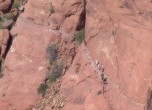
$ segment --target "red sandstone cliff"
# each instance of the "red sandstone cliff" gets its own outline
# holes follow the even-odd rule
[[[0,80],[0,110],[43,110],[41,109],[48,110],[95,110],[152,110],[152,91],[151,87],[152,81],[152,36],[151,38],[152,32],[152,4],[150,0],[81,0],[29,0],[25,6],[25,10],[18,18],[15,25],[11,30],[11,35],[14,36],[12,45],[6,57],[4,65],[3,77]],[[43,97],[37,93],[37,88],[45,79],[48,68],[48,62],[46,50],[50,43],[58,44],[58,60],[62,60],[64,63],[63,75],[47,91],[45,96]],[[85,28],[85,38],[81,45],[75,44],[75,33]],[[108,79],[103,81],[103,75],[101,78],[101,74],[104,74],[104,78]],[[55,90],[60,91],[54,96]],[[103,64],[104,70],[100,69]],[[49,9],[53,6],[53,10]]]

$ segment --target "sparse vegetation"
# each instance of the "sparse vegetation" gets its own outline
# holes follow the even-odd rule
[[[1,58],[0,61],[0,78],[4,77],[3,76],[3,72],[2,74],[3,70],[3,63]],[[0,48],[0,55],[1,53],[1,46]]]
[[[52,44],[54,45],[49,45],[47,49],[47,52],[49,60],[49,64],[52,65],[54,61],[55,62],[57,58],[57,49],[56,45]]]
[[[49,67],[50,65],[49,69],[50,67],[48,74],[48,79],[50,83],[52,83],[56,81],[56,79],[60,77],[62,72],[63,66],[63,64],[62,63],[58,63],[57,60],[56,62],[58,54],[57,53],[57,46],[54,44],[50,45],[49,45],[47,49],[48,56],[49,60],[49,65],[50,63]]]
[[[0,21],[0,29],[2,29],[7,28],[3,25],[3,21]]]
[[[2,61],[0,61],[0,78],[4,77],[3,76],[3,74],[2,71],[3,73]]]
[[[59,94],[59,90],[57,88],[54,92],[54,96],[55,96]]]
[[[85,29],[83,29],[79,31],[75,34],[75,39],[76,43],[81,44],[83,42],[85,33]]]
[[[11,19],[14,20],[16,19],[16,16],[12,13],[7,13],[3,15],[2,18],[2,19],[9,20]]]
[[[55,11],[54,6],[51,5],[50,9],[49,9],[51,14],[53,14]]]
[[[22,5],[21,4],[19,0],[14,0],[12,7],[13,8],[20,9],[18,8]]]
[[[53,66],[53,67],[50,73],[49,74],[48,78],[50,82],[50,83],[54,83],[57,79],[58,78],[60,77],[62,72],[63,66],[63,64],[59,63],[61,64],[55,63]]]
[[[45,95],[46,91],[48,87],[49,86],[45,83],[41,83],[43,84],[40,84],[39,88],[37,90],[39,94]]]
[[[38,93],[43,95],[44,96],[48,87],[50,87],[47,85],[49,85],[47,81],[50,81],[48,82],[52,85],[57,79],[58,78],[61,76],[63,68],[63,63],[57,62],[57,55],[58,57],[57,50],[57,46],[54,44],[52,44],[48,46],[47,51],[49,61],[48,72],[46,77],[44,81],[44,83],[40,84],[39,88],[38,89]],[[57,89],[55,92],[54,90],[54,95],[58,94],[59,91]]]
[[[7,13],[1,16],[0,17],[0,29],[8,28],[4,26],[3,23],[8,20],[13,19],[11,20],[16,20],[16,16],[13,14],[11,13]]]

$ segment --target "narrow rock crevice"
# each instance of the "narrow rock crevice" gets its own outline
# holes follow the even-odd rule
[[[86,19],[86,4],[87,4],[86,0],[82,1],[84,2],[84,5],[83,10],[80,15],[79,20],[79,22],[76,28],[76,31],[80,31],[79,32],[83,30],[84,30],[84,33],[83,38],[84,36],[83,41],[85,38],[85,33]],[[72,62],[70,63],[72,64],[75,58],[76,54],[76,49],[74,47],[74,53],[75,53],[72,57]],[[70,68],[71,65],[68,67]],[[67,68],[66,72],[68,70]]]
[[[1,54],[0,63],[0,78],[2,78],[4,74],[3,73],[4,69],[4,65],[6,57],[11,47],[13,41],[13,37],[9,34],[8,34],[8,38],[7,38],[5,42],[4,43],[2,39],[1,43],[2,43],[0,47],[0,56]],[[6,31],[6,32],[10,33],[7,31]],[[6,37],[7,35],[5,36],[3,37]],[[3,32],[4,32],[4,31],[3,30]],[[4,38],[4,39],[5,39],[6,38]]]
[[[10,35],[8,40],[7,45],[5,52],[5,53],[1,56],[5,59],[12,45],[13,41],[13,37]]]
[[[76,26],[76,31],[79,31],[85,28],[86,22],[86,0],[84,0],[84,9],[81,14],[79,19],[79,23],[77,27]]]
[[[60,77],[64,76],[65,74],[73,63],[73,62],[75,58],[77,53],[76,54],[77,49],[79,46],[80,45],[75,45],[75,40],[73,39],[72,41],[68,42],[65,43],[65,44],[62,42],[61,41],[58,45],[57,43],[58,47],[58,50],[57,48],[58,53],[58,57],[56,62],[63,61],[64,61],[64,65],[63,70],[61,74],[63,74]],[[84,0],[84,5],[83,10],[80,15],[79,18],[78,25],[76,26],[76,30],[74,31],[79,32],[81,32],[79,31],[85,30],[86,20],[86,1]],[[57,80],[57,81],[53,83],[51,87],[49,87],[46,94],[44,95],[46,96],[41,99],[43,100],[47,100],[50,104],[54,98],[53,96],[51,100],[47,98],[49,97],[47,96],[50,96],[50,94],[54,93],[56,90],[52,88],[56,88],[58,86],[56,85],[61,85],[61,84],[60,80]],[[61,96],[63,95],[59,93],[61,92],[59,92],[57,96],[56,97],[63,100],[59,100],[59,102],[54,105],[50,105],[53,109],[57,108],[61,106],[60,104],[63,103],[67,103],[64,101],[64,97]],[[33,107],[38,108],[45,108],[46,105],[44,105],[40,102]],[[68,48],[64,45],[73,45],[73,47],[69,49],[69,46]],[[68,15],[65,17],[69,17],[72,15]],[[70,63],[69,60],[67,58],[71,58]],[[41,105],[41,107],[37,107],[37,105]],[[78,84],[82,82],[83,82],[83,80],[78,83]],[[47,85],[47,80],[46,81],[44,80]],[[58,89],[60,91],[60,88],[59,86]],[[47,77],[46,75],[46,79],[49,79]],[[52,65],[49,67],[52,68]],[[90,77],[92,76],[87,76]],[[83,37],[85,37],[84,35]],[[56,23],[56,20],[55,21]],[[66,55],[66,58],[65,56]]]
[[[4,74],[3,75],[4,68],[3,68],[5,61],[5,60],[10,49],[12,45],[13,41],[13,37],[10,33],[10,31],[13,27],[20,13],[21,14],[23,11],[24,13],[24,9],[23,4],[24,6],[26,2],[27,4],[27,0],[25,1],[11,0],[11,2],[7,8],[8,9],[3,10],[1,14],[0,12],[0,21],[1,37],[0,35],[1,39],[0,54],[1,55],[0,62],[0,76],[1,78]]]
[[[86,20],[86,4],[87,4],[86,0],[82,1],[84,2],[84,5],[83,10],[80,15],[79,20],[79,22],[76,28],[76,31],[80,32],[80,31],[84,30],[84,32],[85,32]],[[71,63],[67,69],[66,69],[64,73],[67,73],[65,72],[69,69],[68,68],[70,68],[70,67],[74,60],[76,55],[76,48],[74,48],[74,53],[72,57],[72,62]],[[83,41],[85,37],[85,33],[84,34],[83,38],[84,36]],[[73,41],[73,43],[74,43],[74,42]]]

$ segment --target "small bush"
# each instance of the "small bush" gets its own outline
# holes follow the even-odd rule
[[[53,14],[55,12],[54,7],[55,6],[51,6],[50,9],[50,13]]]
[[[15,20],[16,18],[17,17],[13,14],[11,13],[7,13],[2,16],[2,18],[6,20],[11,20],[9,19]]]
[[[58,78],[61,76],[63,68],[63,64],[56,64],[58,63],[54,64],[52,69],[51,74],[50,72],[48,78],[50,82],[50,83],[54,83],[57,79]]]
[[[0,20],[0,29],[2,29],[6,28],[3,24],[2,20],[1,22]]]
[[[3,62],[1,58],[0,60],[0,78],[4,77],[3,76]],[[1,53],[1,46],[0,48],[0,55]]]
[[[49,64],[51,64],[52,66],[53,62],[55,62],[57,58],[57,49],[56,45],[49,45],[47,49],[47,52],[49,60]]]
[[[75,34],[75,39],[76,43],[81,44],[83,42],[85,33],[85,29],[83,29],[79,31]]]
[[[2,78],[4,76],[2,72],[0,72],[0,78]]]
[[[12,8],[14,8],[19,9],[19,8],[21,5],[19,0],[14,0],[14,2],[12,6]]]
[[[59,90],[57,88],[54,92],[54,96],[55,96],[59,94]]]
[[[39,94],[45,95],[46,91],[48,87],[49,86],[45,83],[44,83],[40,84],[40,85],[37,91],[38,91]]]

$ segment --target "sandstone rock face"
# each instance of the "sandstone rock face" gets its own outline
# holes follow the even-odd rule
[[[56,0],[52,0],[52,6],[54,6],[55,13],[51,15],[49,20],[50,28],[53,29],[60,29],[60,31],[62,31],[66,33],[73,34],[77,29],[77,25],[78,27],[80,19],[82,12],[83,14],[84,8],[84,1],[82,0],[74,0],[68,1],[62,0],[64,1],[59,0],[55,1]],[[70,22],[70,26],[69,24]]]
[[[34,107],[40,97],[37,93],[37,89],[39,85],[43,80],[47,72],[47,66],[48,62],[46,56],[46,48],[51,42],[56,43],[59,47],[59,59],[65,61],[65,74],[61,79],[61,84],[60,93],[62,94],[64,101],[61,108],[64,110],[137,110],[151,110],[152,102],[151,96],[152,92],[151,84],[152,86],[152,43],[151,30],[152,24],[152,14],[151,16],[152,3],[148,0],[116,0],[118,1],[110,0],[49,0],[51,1],[43,0],[29,0],[25,7],[25,12],[20,15],[15,26],[11,31],[11,33],[14,37],[13,43],[5,61],[4,76],[0,81],[0,110],[26,110],[32,105]],[[84,28],[85,24],[85,41],[77,49],[74,43],[74,33]],[[60,109],[50,106],[56,101],[47,99],[48,102],[44,110],[50,110],[51,108]],[[106,84],[101,76],[102,73],[107,80]],[[53,7],[54,13],[49,12],[52,5]],[[100,68],[104,66],[104,70]]]
[[[47,61],[46,60],[45,54],[44,54],[48,44],[49,44],[49,40],[52,35],[48,30],[47,32],[48,29],[34,24],[23,17],[20,17],[18,20],[19,26],[18,23],[15,29],[13,30],[16,34],[15,30],[23,30],[21,31],[23,32],[17,31],[18,35],[15,39],[9,53],[8,54],[5,62],[4,73],[5,74],[1,81],[0,80],[1,86],[0,90],[1,96],[1,100],[0,104],[4,103],[4,105],[0,105],[1,107],[2,110],[13,109],[22,110],[26,109],[33,103],[34,99],[36,99],[38,95],[37,93],[37,89],[40,83],[42,82],[45,75]],[[37,39],[41,39],[40,43]],[[1,95],[5,94],[5,98]],[[38,32],[41,30],[42,33]],[[33,31],[33,27],[35,27],[34,29]]]
[[[151,26],[151,17],[150,11],[152,7],[151,3],[147,0],[136,1],[128,0],[125,1],[121,0],[117,1],[109,0],[103,1],[105,0],[87,0],[86,9],[86,30],[85,41],[87,45],[82,44],[80,47],[76,57],[71,67],[67,73],[63,78],[63,93],[66,93],[68,97],[66,105],[64,106],[64,110],[68,110],[72,109],[77,110],[145,110],[147,105],[147,96],[148,92],[151,87],[152,76],[151,74],[152,68],[151,63],[152,55],[151,46],[152,48]],[[99,71],[94,61],[99,60],[100,64],[103,64],[105,68],[105,74],[107,78],[108,84],[105,85],[101,84],[101,79],[100,77],[101,71]],[[79,68],[79,72],[76,72],[77,68]],[[76,66],[79,64],[81,66]]]
[[[48,60],[46,56],[46,50],[49,44],[52,42],[56,43],[59,47],[59,59],[65,61],[65,68],[67,68],[71,65],[73,58],[75,55],[75,46],[72,42],[73,42],[73,34],[70,34],[65,31],[56,30],[52,30],[48,20],[51,19],[49,8],[50,9],[51,4],[49,1],[44,0],[32,1],[34,0],[29,0],[25,7],[25,13],[21,14],[18,18],[14,28],[11,30],[11,34],[14,38],[12,45],[7,55],[5,62],[4,68],[4,72],[3,73],[5,74],[1,80],[0,81],[0,109],[3,110],[15,109],[18,110],[25,110],[27,109],[37,101],[41,96],[37,94],[37,89],[39,86],[43,81],[46,75],[47,71]],[[77,24],[74,24],[73,29],[73,33],[76,28]],[[80,15],[75,15],[75,18],[78,19]],[[58,15],[62,13],[55,10]],[[68,9],[67,12],[68,14],[71,9]],[[61,19],[65,16],[61,15]],[[70,31],[66,30],[69,32],[72,30],[70,28]],[[51,3],[53,4],[55,1]],[[83,3],[82,0],[81,3]]]
[[[37,89],[40,84],[43,80],[44,79],[47,66],[46,55],[46,49],[50,41],[50,39],[54,38],[55,36],[59,36],[58,32],[55,32],[49,31],[49,28],[42,26],[36,24],[27,18],[26,13],[25,13],[18,18],[16,25],[11,32],[11,34],[15,36],[13,43],[5,61],[4,73],[4,77],[0,81],[0,109],[3,110],[7,110],[11,109],[22,110],[28,109],[30,105],[32,105],[34,102],[39,96],[37,92]],[[39,8],[41,9],[37,11],[39,11],[43,10],[43,8]],[[40,6],[44,6],[42,5],[40,4]]]
[[[11,0],[0,0],[0,11],[2,11],[7,10],[10,6],[12,2]]]

